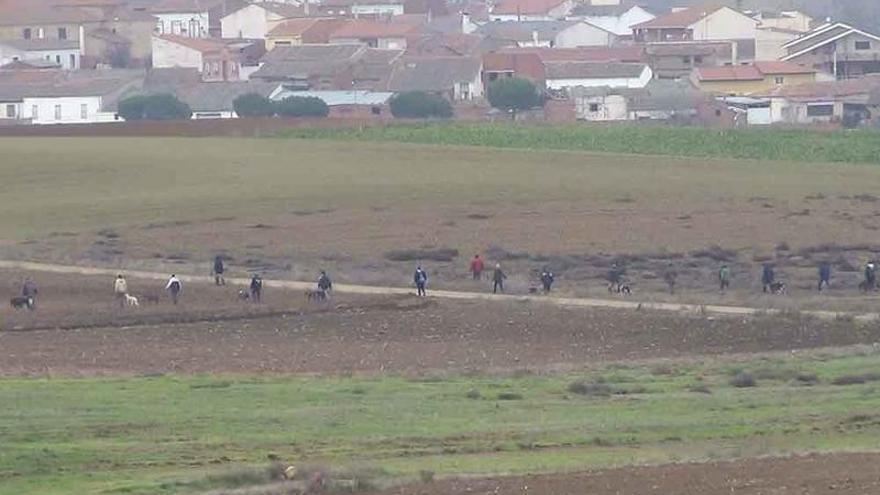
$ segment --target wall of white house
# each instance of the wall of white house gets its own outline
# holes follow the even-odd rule
[[[557,48],[570,48],[584,46],[609,46],[614,43],[615,37],[609,32],[586,23],[581,22],[563,30],[557,34],[554,45]]]
[[[53,50],[25,51],[14,49],[0,45],[0,65],[4,65],[16,61],[21,60],[25,61],[30,60],[48,60],[59,64],[63,69],[70,70],[75,70],[80,68],[80,61],[81,57],[79,49],[63,49]]]
[[[627,99],[620,95],[609,95],[607,96],[599,96],[579,97],[575,99],[575,115],[578,120],[595,121],[618,121],[627,119]]]
[[[484,91],[482,80],[479,70],[473,81],[456,83],[453,89],[453,98],[457,101],[466,101],[483,97]]]
[[[31,119],[32,124],[49,124],[92,123],[106,120],[106,112],[101,112],[101,104],[102,98],[98,96],[87,96],[83,97],[53,97],[23,98],[21,106],[21,114],[23,119]]]
[[[630,9],[619,16],[584,16],[582,19],[587,22],[595,25],[612,32],[619,36],[632,36],[632,26],[652,20],[657,16],[636,5]]]
[[[646,66],[642,73],[639,77],[631,78],[584,78],[548,79],[546,81],[547,88],[553,90],[559,90],[567,88],[580,87],[600,87],[605,86],[615,88],[643,88],[651,81],[653,74],[651,70]]]
[[[202,54],[197,50],[154,36],[152,39],[152,66],[156,68],[194,68],[201,72],[203,68]]]
[[[264,39],[270,29],[268,25],[267,14],[264,8],[253,4],[228,15],[221,19],[221,34],[223,38],[235,38]]]
[[[158,34],[170,34],[196,38],[203,38],[209,36],[209,17],[208,12],[203,12],[199,13],[166,13],[154,14],[157,19],[157,30]]]
[[[378,3],[374,4],[366,4],[360,5],[356,3],[351,7],[352,14],[359,15],[400,15],[404,14],[404,8],[403,4],[397,4],[393,3],[385,4]]]
[[[727,7],[724,7],[697,22],[692,25],[694,40],[723,40],[746,39],[755,39],[758,22]]]

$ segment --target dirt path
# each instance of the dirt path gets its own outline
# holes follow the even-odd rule
[[[779,310],[739,306],[713,305],[704,305],[590,298],[567,298],[548,296],[509,295],[441,290],[430,290],[429,296],[448,299],[510,301],[528,301],[566,307],[583,307],[625,309],[646,309],[664,311],[691,313],[704,313],[734,316],[746,316],[762,313],[777,314]],[[69,274],[115,276],[121,269],[88,267],[21,261],[0,260],[0,269],[12,269]],[[334,284],[334,290],[341,293],[365,295],[404,295],[413,293],[413,288],[371,286],[343,284]],[[303,291],[314,288],[314,282],[278,280],[265,280],[264,285],[269,287]],[[167,280],[168,274],[155,272],[123,270],[128,276],[146,279]],[[839,312],[816,310],[802,310],[802,314],[830,320],[838,317],[843,313]],[[210,276],[179,275],[183,282],[213,283]],[[880,313],[847,314],[857,320],[867,321],[880,319]],[[228,278],[230,284],[248,285],[249,280],[238,278]]]

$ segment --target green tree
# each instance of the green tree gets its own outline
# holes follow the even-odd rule
[[[540,106],[543,104],[542,98],[535,85],[531,82],[525,79],[517,78],[504,78],[495,81],[489,85],[487,96],[490,104],[495,108],[506,111],[512,111],[525,110]]]
[[[453,109],[450,103],[443,97],[418,91],[399,93],[393,97],[390,102],[390,108],[393,116],[397,118],[449,118],[453,116]]]
[[[325,102],[321,99],[316,97],[304,97],[292,96],[284,99],[276,104],[277,114],[288,117],[326,117],[329,113],[329,108]]]
[[[240,117],[269,117],[275,115],[276,111],[276,107],[274,102],[265,96],[255,93],[249,93],[238,96],[233,102],[234,111]]]
[[[146,104],[147,97],[143,95],[136,95],[119,101],[117,112],[120,117],[127,121],[140,120],[144,118],[144,108]]]
[[[127,98],[119,102],[118,111],[119,116],[126,120],[182,120],[191,118],[192,110],[187,104],[177,99],[173,94],[155,94],[153,95],[139,95]]]

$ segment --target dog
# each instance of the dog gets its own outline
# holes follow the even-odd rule
[[[326,291],[318,289],[319,290],[307,290],[305,293],[307,301],[325,301],[327,297]]]
[[[139,307],[139,301],[137,297],[132,296],[128,294],[125,294],[125,305],[129,307]]]
[[[631,286],[627,283],[622,283],[618,284],[614,283],[608,284],[608,292],[613,293],[627,295],[631,295],[632,291]]]
[[[246,301],[250,300],[250,294],[247,290],[241,289],[237,292],[237,298],[242,301]]]
[[[787,294],[787,285],[783,282],[774,282],[770,284],[770,290],[772,294],[777,295],[783,295]]]
[[[31,297],[21,296],[18,296],[11,298],[10,303],[14,309],[18,310],[26,308],[30,310],[35,310],[35,300]]]
[[[630,295],[632,294],[632,290],[630,285],[628,284],[622,284],[619,289],[618,293],[621,294],[626,295]]]

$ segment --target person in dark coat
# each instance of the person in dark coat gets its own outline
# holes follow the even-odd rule
[[[504,281],[507,277],[505,273],[502,270],[500,264],[496,264],[493,274],[493,293],[497,293],[499,290],[504,293]]]
[[[31,310],[35,306],[37,297],[39,290],[34,280],[28,277],[23,283],[21,292],[23,297],[27,298],[31,301],[30,308]]]
[[[220,254],[214,257],[213,268],[213,272],[216,286],[227,285],[224,277],[225,268],[223,258]]]
[[[770,263],[766,263],[763,265],[762,276],[762,291],[765,293],[772,291],[772,285],[775,281],[775,271],[773,265]]]
[[[624,270],[620,266],[615,263],[613,263],[608,273],[607,279],[609,283],[609,292],[615,292],[620,293],[623,280]]]
[[[869,261],[865,267],[865,281],[866,291],[873,290],[876,288],[876,266],[873,261]]]
[[[820,263],[818,270],[819,274],[818,292],[822,292],[824,289],[828,289],[830,287],[831,265],[828,261],[824,261]]]
[[[332,288],[332,281],[326,273],[326,271],[322,270],[319,277],[317,284],[319,290],[325,292],[325,293],[329,292]]]
[[[254,274],[251,280],[250,285],[251,300],[256,303],[261,303],[261,296],[263,285],[262,277],[258,274]]]
[[[426,273],[421,266],[418,266],[414,274],[414,282],[416,286],[418,296],[426,296],[426,285],[428,277]]]
[[[672,263],[669,263],[666,269],[663,273],[663,278],[667,285],[670,294],[674,294],[678,274],[675,268]]]
[[[546,267],[541,274],[541,280],[544,292],[549,293],[555,280],[554,274]]]

